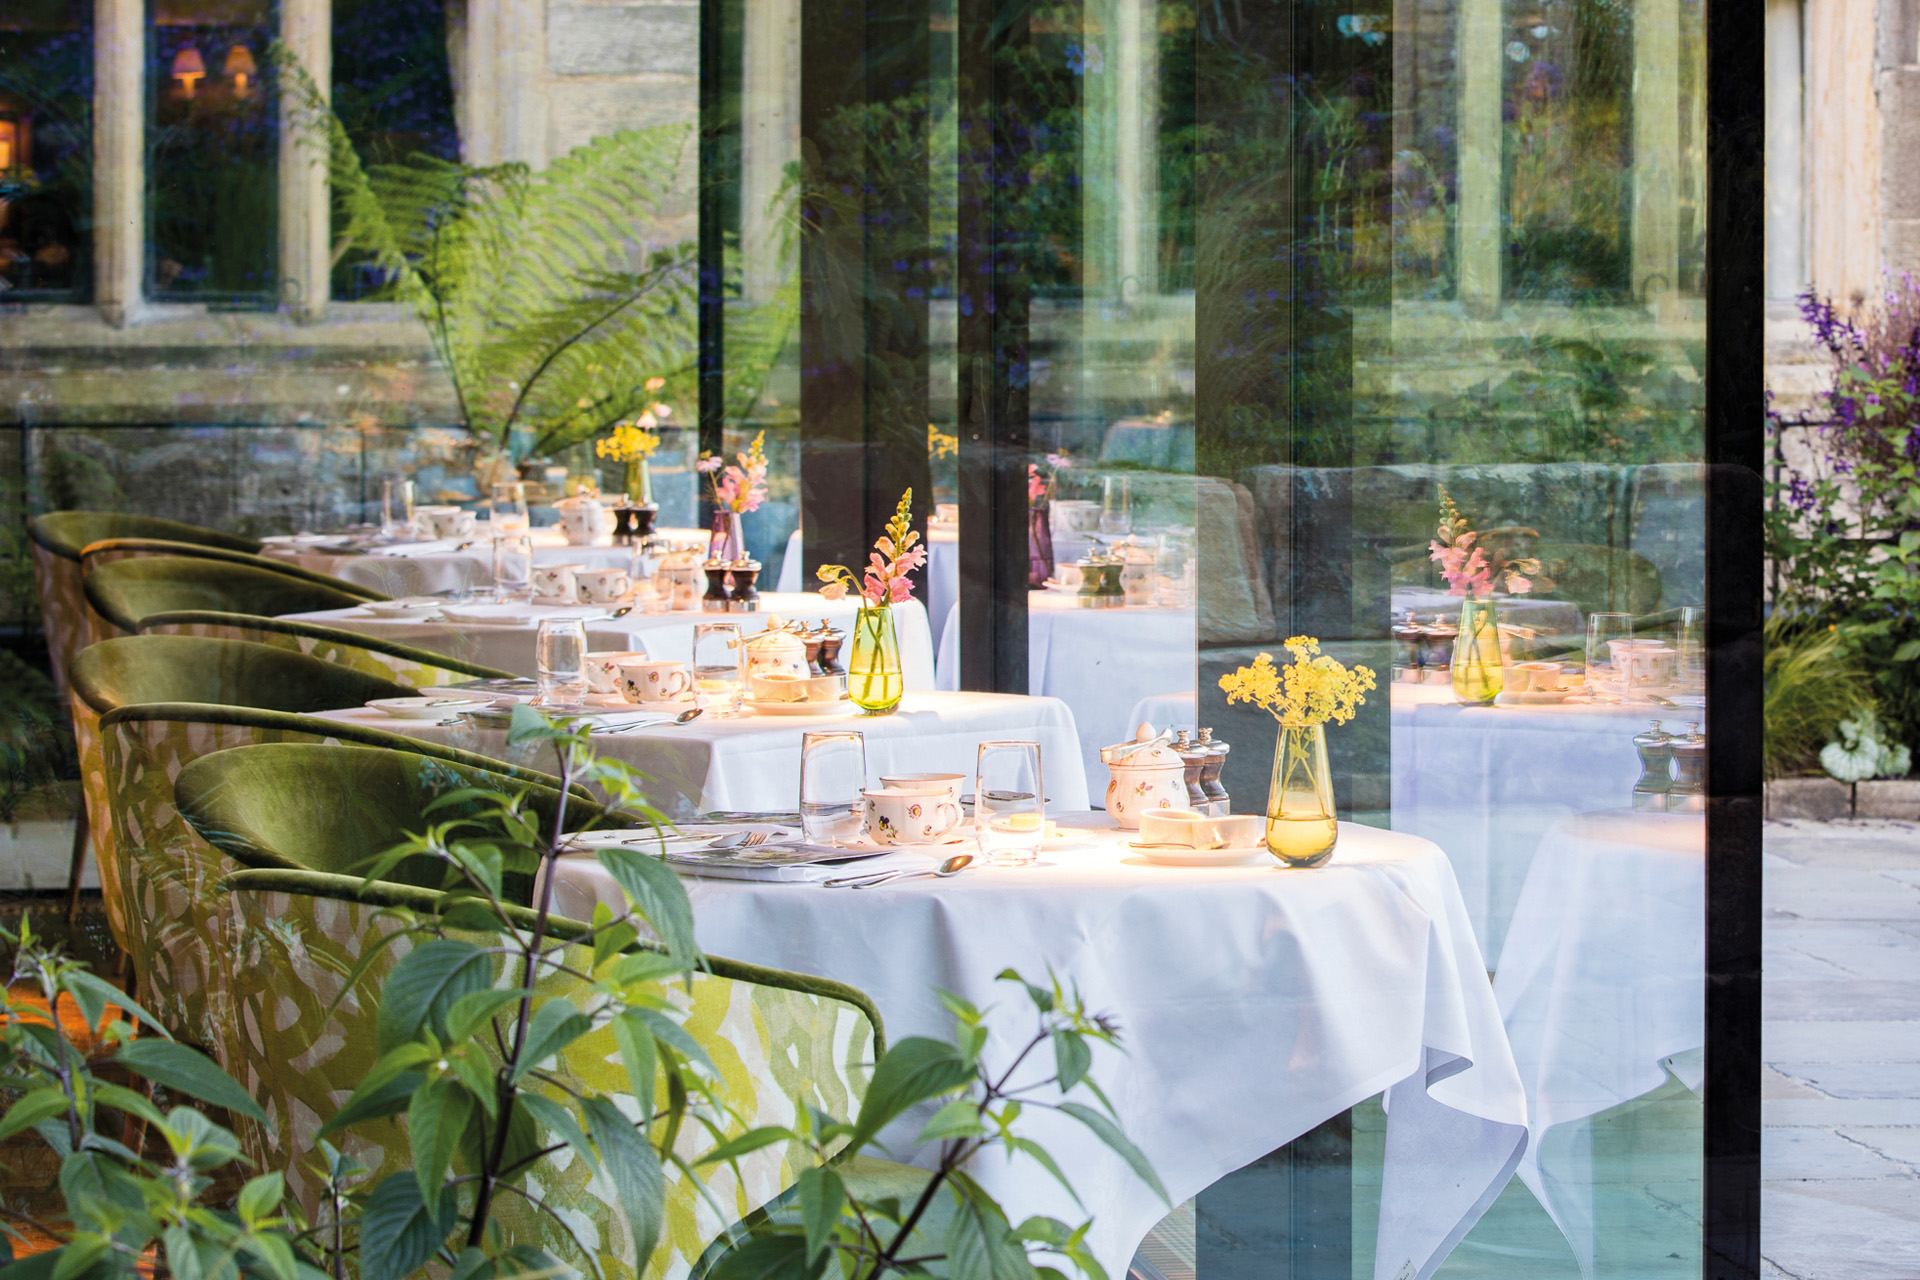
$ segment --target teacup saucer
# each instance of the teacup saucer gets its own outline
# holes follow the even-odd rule
[[[1165,846],[1145,847],[1139,842],[1129,841],[1125,848],[1156,865],[1195,867],[1232,866],[1250,863],[1260,856],[1272,857],[1263,843],[1250,846],[1204,849]]]
[[[836,716],[846,714],[854,708],[852,702],[845,698],[829,701],[802,701],[782,702],[764,701],[747,698],[743,705],[752,709],[755,713],[779,716]]]

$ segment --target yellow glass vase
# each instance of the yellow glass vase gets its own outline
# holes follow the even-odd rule
[[[1503,690],[1504,674],[1496,613],[1493,600],[1463,600],[1458,633],[1454,642],[1450,668],[1452,689],[1457,702],[1469,705],[1490,705]]]
[[[1282,722],[1278,733],[1267,807],[1265,841],[1268,850],[1287,867],[1308,868],[1321,866],[1331,859],[1338,835],[1330,770],[1327,756],[1324,725]]]
[[[847,669],[848,696],[864,715],[887,715],[898,707],[905,689],[898,635],[890,606],[863,606],[857,611]]]

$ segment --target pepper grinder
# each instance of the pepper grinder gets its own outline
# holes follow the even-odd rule
[[[1178,730],[1172,747],[1182,760],[1188,807],[1196,812],[1207,813],[1207,799],[1201,783],[1206,757],[1205,752],[1197,749],[1188,730]]]
[[[1206,811],[1212,816],[1228,816],[1231,812],[1229,794],[1220,780],[1230,745],[1214,739],[1212,728],[1204,727],[1199,730],[1199,745],[1207,750],[1207,756],[1201,779],[1202,788],[1210,806]]]
[[[756,560],[748,559],[734,562],[730,570],[731,588],[729,612],[758,612],[760,605],[760,597],[755,585],[761,566]]]
[[[730,607],[730,597],[727,585],[729,567],[724,562],[710,561],[703,566],[708,582],[708,588],[701,600],[701,607],[704,612],[728,612]]]
[[[1698,723],[1689,723],[1687,735],[1673,740],[1674,777],[1666,799],[1667,812],[1704,813],[1706,799],[1704,777],[1706,750],[1706,738],[1698,732]]]
[[[822,667],[821,655],[825,633],[825,626],[824,622],[819,630],[805,628],[804,624],[796,624],[800,628],[799,633],[806,649],[806,658],[810,675],[816,677],[828,674]]]
[[[1660,721],[1654,720],[1648,729],[1631,739],[1641,761],[1641,775],[1633,789],[1632,802],[1634,810],[1663,811],[1667,808],[1668,794],[1672,785],[1671,770],[1676,739],[1662,730]]]
[[[823,619],[821,625],[820,667],[823,675],[846,675],[845,668],[839,664],[839,653],[845,639],[845,634],[832,626],[829,621]]]

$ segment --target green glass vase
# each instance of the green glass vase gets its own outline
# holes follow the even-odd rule
[[[898,633],[891,607],[862,606],[858,611],[854,626],[850,656],[847,665],[847,684],[849,699],[866,715],[885,715],[897,709],[904,691],[904,677],[902,669]]]
[[[1323,724],[1282,722],[1278,733],[1267,805],[1265,840],[1268,851],[1287,867],[1310,868],[1324,865],[1331,857],[1339,835]]]
[[[1463,600],[1458,634],[1455,638],[1450,667],[1452,689],[1457,702],[1468,705],[1490,705],[1503,690],[1504,674],[1496,613],[1493,600]]]

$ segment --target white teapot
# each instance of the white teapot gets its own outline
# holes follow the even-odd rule
[[[611,515],[610,509],[600,502],[599,497],[586,489],[556,502],[555,506],[560,515],[561,526],[569,545],[578,546],[592,545],[606,533]]]
[[[744,640],[742,645],[745,655],[745,672],[749,676],[786,675],[804,678],[810,675],[805,641],[778,618],[769,618],[767,629]]]
[[[702,591],[699,553],[697,547],[691,545],[670,550],[662,556],[653,576],[653,584],[657,598],[665,603],[666,608],[673,611],[698,609]]]
[[[1101,748],[1101,760],[1109,766],[1110,776],[1104,806],[1119,828],[1138,829],[1142,812],[1157,810],[1186,810],[1189,798],[1185,782],[1185,761],[1166,744],[1166,734],[1156,734],[1151,724],[1142,722],[1132,741]]]

